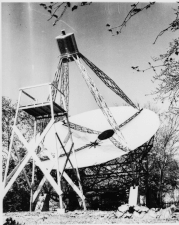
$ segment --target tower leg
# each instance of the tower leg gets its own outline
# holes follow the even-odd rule
[[[73,151],[73,155],[75,160],[74,159],[76,171],[77,174],[79,187],[82,194],[83,196],[83,191],[81,183],[80,176],[77,164],[76,153],[75,155],[74,146],[72,150]],[[70,133],[70,138],[72,143],[74,143],[72,138],[71,131],[68,118],[68,114],[66,117],[69,131]],[[86,210],[86,205],[85,200],[86,199],[82,198],[83,206],[84,210]]]
[[[74,149],[74,144],[71,131],[70,125],[69,124],[68,115],[67,113],[66,117],[68,128],[70,136],[70,139],[73,146],[72,148],[74,159],[76,171],[78,180],[79,187],[81,192],[82,196],[84,196],[83,194],[83,190],[82,188],[80,176],[77,164],[77,161]],[[68,102],[65,102],[69,100],[68,99],[67,95],[65,100],[64,96],[61,96],[62,98],[63,105],[66,112],[68,112]],[[82,198],[83,206],[84,210],[86,210],[86,205],[85,200],[86,199]],[[66,89],[68,88],[69,84],[70,83],[66,82]],[[67,68],[66,72],[67,70],[66,77],[68,74],[68,66],[67,64]],[[70,92],[65,93],[68,95],[69,93]]]
[[[30,201],[30,213],[32,211],[33,205],[33,188],[34,182],[35,168],[35,162],[33,158],[32,167],[32,179],[31,186]],[[36,137],[35,139],[36,135],[37,122],[35,119],[34,124],[34,139],[36,142]]]
[[[32,171],[32,178],[31,187],[30,200],[30,213],[33,209],[33,188],[34,182],[35,168],[35,163],[33,158]]]
[[[7,174],[8,172],[10,159],[12,146],[14,137],[14,131],[15,133],[14,128],[14,126],[13,126],[11,138],[9,149],[8,153],[7,162],[5,170],[4,179],[4,190],[6,185]],[[17,117],[20,104],[20,102],[22,91],[20,90],[18,98],[18,101],[17,108],[14,121],[14,125],[16,125]]]
[[[57,170],[56,169],[57,175],[57,180],[60,191],[61,189],[61,179],[60,174],[59,167],[58,154],[59,156],[57,145],[57,141],[55,138],[56,142],[56,156]],[[59,203],[60,209],[63,209],[63,206],[62,195],[59,195]],[[55,123],[54,126],[55,128]]]

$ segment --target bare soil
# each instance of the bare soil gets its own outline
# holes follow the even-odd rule
[[[152,219],[146,221],[142,219],[129,219],[125,218],[121,219],[117,218],[114,211],[94,211],[90,210],[84,211],[80,210],[76,210],[72,212],[69,211],[64,214],[59,214],[56,212],[15,212],[3,213],[3,224],[5,223],[7,218],[11,218],[22,225],[23,224],[27,225],[38,224],[92,224],[113,224],[111,223],[118,224],[133,224],[153,223],[151,224],[158,223],[172,223],[179,224],[179,214],[174,214],[170,220]]]

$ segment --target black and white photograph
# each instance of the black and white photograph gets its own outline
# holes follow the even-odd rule
[[[14,1],[10,2],[2,1],[1,6],[1,114],[1,141],[2,145],[1,164],[2,173],[1,193],[2,225],[69,224],[179,224],[179,1],[158,1],[154,2],[144,1],[96,1],[82,2],[68,1],[42,2]]]

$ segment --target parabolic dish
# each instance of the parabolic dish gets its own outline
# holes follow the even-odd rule
[[[127,143],[130,150],[134,150],[149,140],[156,132],[159,127],[160,122],[158,116],[154,112],[147,109],[143,109],[138,115],[120,129]],[[100,142],[100,146],[90,147],[80,150],[76,152],[76,156],[77,164],[78,168],[91,166],[103,163],[119,157],[127,153],[118,148],[108,139]],[[69,117],[70,122],[93,130],[101,132],[111,129],[111,127],[104,116],[100,109],[90,111],[73,116]],[[63,143],[68,133],[68,128],[64,126],[62,122],[58,122],[53,125],[47,134],[44,141],[44,147],[51,153],[55,153],[58,149],[64,155],[63,149],[60,150],[61,145],[56,137],[55,133],[57,133]],[[72,137],[74,142],[74,148],[75,150],[97,140],[98,134],[87,133],[71,129],[72,133]],[[110,111],[111,111],[118,125],[122,124],[124,122],[136,113],[138,110],[128,106],[122,106],[118,107],[110,107]],[[66,155],[59,158],[59,169],[63,168],[66,159]],[[71,144],[70,140],[65,147],[66,151],[69,151]],[[70,159],[75,167],[74,155],[71,153]],[[51,162],[51,161],[47,160],[43,162],[47,168]],[[72,168],[68,161],[66,168]],[[55,164],[53,168],[55,169],[57,164]]]

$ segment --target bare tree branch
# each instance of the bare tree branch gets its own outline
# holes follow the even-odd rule
[[[55,8],[54,12],[52,13],[50,19],[49,17],[48,21],[52,19],[56,12],[64,3],[63,1],[61,4],[56,7]],[[51,13],[51,10],[47,11],[50,13]],[[54,6],[53,4],[52,8]]]
[[[116,26],[112,27],[109,25],[111,24],[106,24],[107,27],[110,27],[108,30],[110,32],[114,32],[116,33],[111,36],[114,36],[120,34],[124,26],[125,28],[127,24],[127,23],[132,17],[141,12],[145,9],[147,10],[148,9],[153,5],[156,3],[154,2],[152,2],[148,4],[142,8],[137,8],[137,7],[139,3],[139,2],[136,3],[131,5],[132,8],[127,15],[121,25]]]
[[[50,14],[50,18],[47,20],[49,21],[54,18],[55,18],[55,20],[53,24],[53,26],[55,26],[59,20],[63,17],[66,11],[71,8],[71,12],[72,11],[76,10],[79,6],[86,6],[91,4],[93,2],[82,2],[77,4],[73,4],[69,2],[59,2],[53,3],[55,2],[52,2],[48,3],[41,3],[40,6],[41,6]]]
[[[174,14],[176,14],[176,18],[173,22],[169,24],[169,26],[160,32],[157,36],[153,44],[155,44],[158,38],[161,36],[167,31],[171,30],[173,32],[179,29],[179,5],[177,9],[172,9],[177,12]]]
[[[161,54],[158,58],[153,58],[154,63],[156,63],[159,61],[161,62],[160,65],[152,65],[149,61],[149,67],[145,69],[141,69],[140,70],[138,66],[132,66],[131,68],[136,71],[139,72],[144,72],[151,69],[156,73],[153,77],[153,82],[155,81],[159,82],[158,86],[155,91],[150,94],[152,94],[156,95],[156,99],[160,99],[163,102],[167,98],[170,102],[170,109],[175,105],[177,105],[179,100],[179,65],[178,61],[179,51],[179,38],[178,38],[173,40],[173,41],[169,43],[169,48],[165,54]],[[160,72],[159,70],[157,74],[156,68],[160,68]]]

